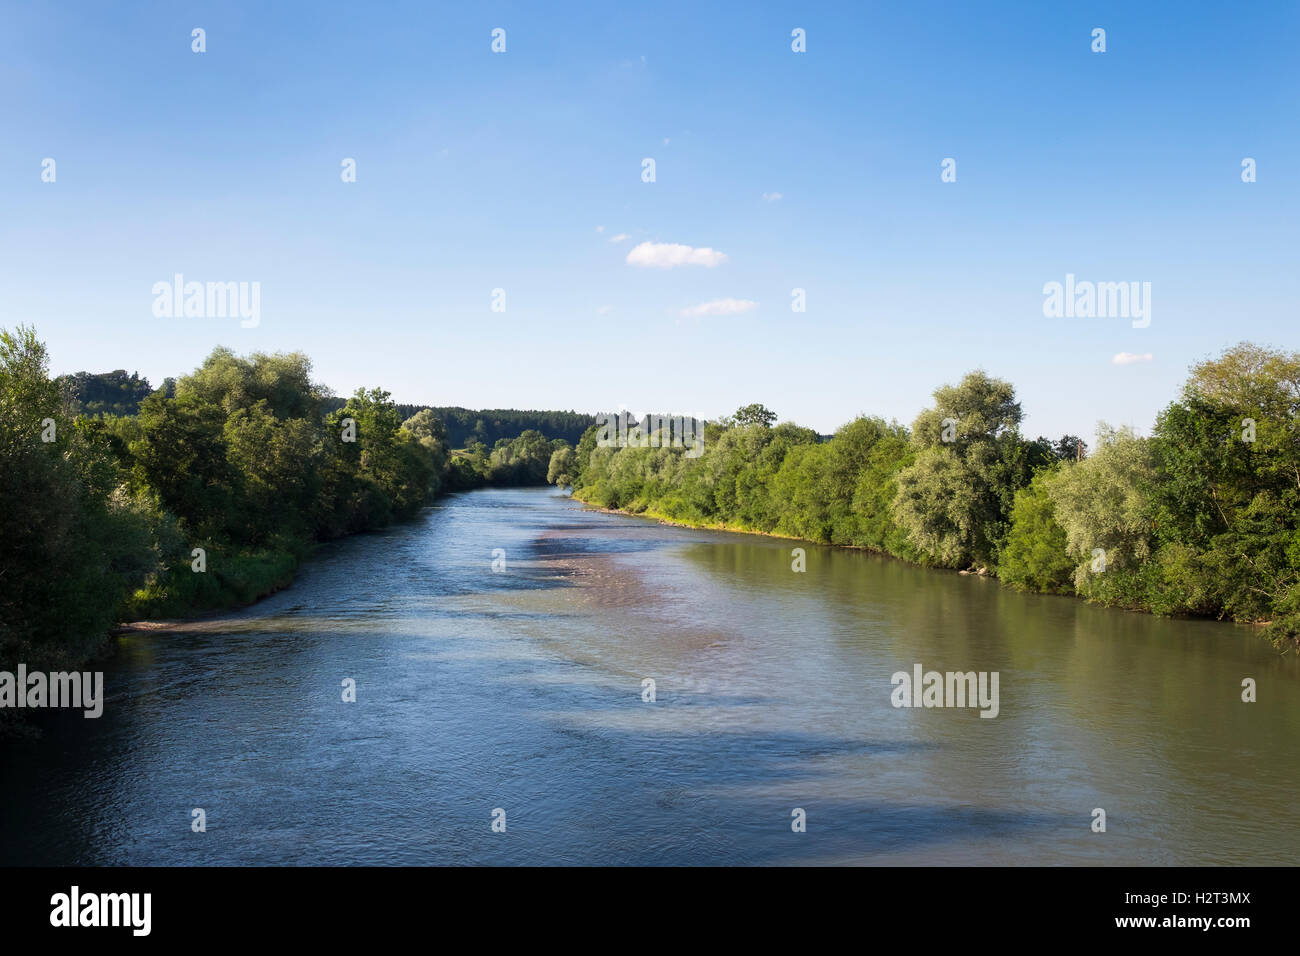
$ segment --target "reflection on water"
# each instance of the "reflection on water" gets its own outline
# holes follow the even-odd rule
[[[131,633],[106,669],[107,704],[101,720],[48,714],[42,742],[3,750],[0,863],[113,864],[318,863],[922,863],[1264,864],[1296,862],[1300,845],[1294,810],[1300,730],[1300,667],[1247,630],[1213,622],[1165,620],[1088,606],[1072,599],[1017,594],[984,579],[927,571],[874,555],[807,546],[807,573],[791,572],[791,541],[680,529],[586,510],[550,489],[480,491],[446,498],[415,523],[326,547],[293,587],[245,611],[170,633]],[[919,663],[927,670],[1000,672],[1000,716],[981,720],[976,709],[894,709],[889,676]],[[1241,678],[1257,680],[1259,703],[1240,702]],[[190,832],[190,809],[206,810],[208,832]],[[507,809],[507,833],[490,831],[494,807]],[[1090,832],[1094,807],[1107,810],[1107,833]],[[791,810],[807,810],[807,833],[791,832]],[[340,683],[356,679],[358,703],[343,704]],[[491,572],[492,549],[506,549],[506,571]],[[642,702],[642,679],[655,680],[656,702]]]

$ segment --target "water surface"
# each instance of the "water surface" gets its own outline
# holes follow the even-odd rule
[[[42,742],[0,750],[0,862],[15,864],[791,864],[1291,864],[1300,859],[1296,804],[1300,682],[1297,654],[1282,656],[1250,630],[1210,621],[1169,620],[1089,606],[1070,598],[1018,594],[985,579],[920,569],[884,557],[769,538],[689,530],[587,510],[551,489],[487,490],[449,496],[410,524],[326,546],[292,587],[251,608],[172,633],[131,633],[106,667],[105,716],[47,715]],[[890,675],[920,662],[926,670],[999,672],[1000,716],[982,720],[977,709],[892,707]],[[1241,702],[1242,678],[1257,681],[1258,703]],[[793,546],[807,550],[807,572],[791,571]],[[194,807],[207,811],[207,833],[190,831]],[[1094,807],[1107,810],[1107,832],[1091,832]],[[341,701],[343,679],[357,681],[357,703]],[[791,831],[792,809],[806,811],[807,833]],[[506,833],[491,832],[493,809],[506,810]],[[656,701],[642,701],[643,679],[655,680]],[[491,570],[495,548],[505,549],[505,570]]]

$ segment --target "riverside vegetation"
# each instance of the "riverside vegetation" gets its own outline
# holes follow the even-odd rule
[[[575,497],[595,505],[697,526],[759,532],[878,551],[927,566],[986,571],[1016,589],[1080,596],[1102,604],[1164,615],[1203,615],[1266,626],[1266,634],[1280,645],[1300,636],[1300,353],[1283,353],[1244,342],[1192,368],[1178,398],[1159,414],[1149,438],[1101,424],[1096,450],[1068,435],[1056,441],[1021,437],[1022,410],[1011,385],[978,371],[933,392],[935,405],[921,412],[911,426],[860,416],[825,441],[810,429],[783,422],[760,404],[706,427],[704,455],[694,459],[671,447],[599,447],[595,426],[572,448],[557,449],[548,468],[551,482],[572,485]]]
[[[492,485],[545,484],[549,461],[567,443],[525,426],[535,423],[573,428],[577,413],[498,412],[476,422],[465,409],[453,410],[467,447],[451,449],[443,423],[429,408],[414,410],[405,420],[387,392],[374,387],[339,401],[311,379],[311,363],[302,353],[240,357],[219,347],[191,375],[165,381],[157,391],[126,371],[50,379],[47,352],[31,328],[0,332],[0,642],[0,671],[22,662],[33,670],[71,670],[104,648],[114,623],[152,617],[173,617],[249,603],[287,584],[314,543],[379,528],[412,515],[440,492]],[[498,437],[491,449],[477,439],[513,425],[524,428],[515,438]]]
[[[431,409],[395,405],[383,389],[363,389],[341,401],[313,381],[304,354],[239,356],[217,348],[196,371],[153,390],[125,371],[50,379],[46,351],[30,328],[0,335],[0,669],[74,670],[104,647],[115,622],[185,615],[247,603],[286,585],[314,544],[407,518],[443,491],[494,485],[570,484],[579,500],[694,525],[768,533],[878,551],[934,568],[984,569],[1016,589],[1078,595],[1103,604],[1158,613],[1204,615],[1263,625],[1279,644],[1300,636],[1300,440],[1300,355],[1243,344],[1193,368],[1179,398],[1160,413],[1149,438],[1103,426],[1092,453],[1075,437],[1027,440],[1020,435],[1021,409],[1011,385],[978,371],[940,390],[911,426],[860,416],[828,439],[753,404],[705,428],[705,454],[695,459],[672,447],[598,447],[595,424],[573,445],[526,425],[575,430],[577,413],[449,411],[466,446],[452,449],[443,421]],[[518,425],[523,433],[488,446],[478,439]],[[195,549],[203,549],[204,573],[195,573]]]

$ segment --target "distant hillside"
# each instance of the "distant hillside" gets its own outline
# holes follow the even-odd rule
[[[404,419],[427,407],[445,424],[448,444],[453,448],[462,448],[477,440],[489,448],[493,447],[498,439],[514,439],[527,430],[536,430],[549,439],[563,439],[576,446],[584,431],[595,422],[597,416],[569,411],[526,410],[504,409],[476,410],[459,407],[439,407],[423,405],[399,404],[397,408]],[[327,400],[325,406],[328,411],[341,408],[347,399],[340,397]]]
[[[71,394],[75,405],[74,413],[90,415],[106,414],[121,415],[135,415],[138,411],[140,402],[153,391],[147,379],[141,378],[134,371],[129,377],[123,368],[109,372],[101,373],[79,372],[75,374],[59,376],[56,382]]]
[[[563,439],[576,446],[582,435],[595,421],[595,416],[572,411],[496,410],[473,410],[456,407],[435,407],[431,411],[443,421],[452,447],[465,447],[471,440],[478,440],[491,449],[499,438],[513,439],[526,430],[536,430],[549,439]],[[413,407],[411,413],[418,409]]]

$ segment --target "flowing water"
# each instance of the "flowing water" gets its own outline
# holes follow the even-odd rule
[[[920,569],[884,557],[769,538],[690,530],[588,510],[552,489],[483,490],[447,497],[412,523],[324,547],[291,588],[247,609],[170,632],[128,633],[105,668],[107,703],[98,721],[70,713],[42,715],[43,740],[0,750],[0,862],[31,864],[690,864],[771,863],[991,864],[1290,864],[1300,859],[1297,813],[1300,664],[1243,627],[1106,610],[1068,598],[1018,594],[986,579]],[[924,670],[999,673],[999,714],[987,719],[975,707],[893,707],[891,674]],[[1258,702],[1242,702],[1242,679],[1256,681]],[[205,810],[207,832],[191,832],[192,809]],[[792,571],[792,548],[806,549],[806,572]],[[1095,807],[1106,810],[1106,832],[1092,832]],[[356,703],[342,701],[344,679],[356,680]],[[506,832],[492,831],[495,809],[505,810]],[[805,811],[806,833],[792,829],[796,807]],[[643,680],[654,679],[655,701],[643,700]],[[503,549],[505,569],[493,571],[493,549]]]

